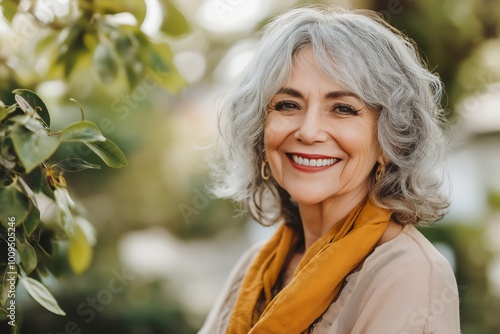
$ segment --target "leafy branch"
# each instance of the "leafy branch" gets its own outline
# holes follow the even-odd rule
[[[30,18],[40,33],[29,37],[30,44],[36,44],[35,53],[48,59],[50,63],[49,78],[56,69],[61,69],[66,79],[70,78],[85,58],[90,57],[93,69],[104,84],[108,85],[117,81],[126,81],[130,90],[137,86],[150,70],[146,65],[151,66],[161,79],[158,84],[169,92],[177,93],[187,84],[179,74],[173,60],[173,54],[165,39],[180,37],[190,32],[191,28],[187,20],[170,0],[160,0],[163,21],[158,35],[153,39],[140,30],[140,26],[144,20],[147,6],[145,1],[85,0],[71,0],[64,5],[56,1],[29,0],[21,2],[17,0],[2,0],[0,4],[4,16],[10,24],[17,15]],[[130,13],[136,20],[135,24],[117,21],[115,15]],[[12,43],[16,45],[24,43],[26,38],[21,31],[12,33]],[[67,6],[66,14],[62,14],[57,10],[58,6]],[[59,72],[53,77],[60,78]]]
[[[17,89],[13,91],[16,103],[8,107],[0,100],[0,251],[6,255],[9,239],[15,239],[15,265],[2,256],[0,262],[0,310],[7,312],[8,291],[10,284],[7,280],[7,273],[16,272],[17,283],[21,282],[32,297],[48,310],[56,314],[64,314],[53,296],[41,281],[55,269],[58,261],[67,262],[74,272],[78,274],[86,270],[91,263],[95,234],[93,226],[84,218],[82,209],[71,197],[66,187],[65,172],[75,172],[87,169],[99,169],[99,165],[92,164],[80,158],[72,158],[55,161],[50,160],[62,143],[75,142],[84,144],[96,154],[108,167],[119,168],[127,165],[126,158],[118,147],[110,140],[104,137],[98,127],[93,123],[84,119],[84,113],[81,107],[82,120],[68,125],[60,131],[53,132],[50,127],[50,115],[44,102],[32,91],[25,89]],[[58,259],[56,249],[67,242],[67,250],[63,259]],[[56,209],[55,219],[40,217],[51,216],[43,214],[51,207]],[[38,204],[42,201],[49,204],[43,207]]]

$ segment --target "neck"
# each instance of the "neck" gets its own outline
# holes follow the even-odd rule
[[[344,220],[351,210],[355,208],[360,202],[366,198],[368,190],[355,193],[351,193],[341,196],[337,196],[333,198],[329,198],[319,203],[309,205],[299,203],[299,207],[303,230],[305,243],[304,244],[305,251],[318,239],[332,229],[335,225]]]

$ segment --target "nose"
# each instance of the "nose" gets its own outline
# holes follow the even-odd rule
[[[312,144],[316,142],[323,142],[327,140],[327,133],[324,128],[324,122],[322,122],[322,116],[320,108],[314,107],[309,107],[302,117],[300,119],[300,123],[294,135],[295,139],[299,140],[305,144]]]

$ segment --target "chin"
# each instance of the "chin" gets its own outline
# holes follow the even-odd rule
[[[290,193],[289,193],[293,201],[301,205],[312,205],[317,204],[323,202],[326,198],[326,196],[317,194],[314,194],[303,192],[292,193],[294,192]]]

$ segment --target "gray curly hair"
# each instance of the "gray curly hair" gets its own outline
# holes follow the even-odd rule
[[[383,177],[375,182],[374,171],[371,176],[370,198],[380,206],[392,210],[394,219],[403,224],[414,223],[422,224],[431,223],[442,218],[449,204],[448,198],[442,191],[443,175],[435,172],[445,156],[446,142],[441,126],[444,122],[443,110],[439,107],[443,89],[440,79],[427,70],[413,42],[396,29],[386,23],[375,12],[321,7],[304,7],[289,11],[275,18],[264,27],[254,56],[226,97],[219,111],[220,149],[221,159],[213,167],[213,179],[212,190],[217,197],[231,198],[242,204],[252,217],[265,226],[284,218],[292,225],[301,224],[298,209],[286,191],[272,179],[265,181],[261,178],[260,168],[264,155],[263,135],[268,103],[290,76],[294,54],[307,47],[312,47],[317,62],[324,72],[335,81],[361,98],[367,106],[379,111],[377,127],[377,137],[388,162]]]

